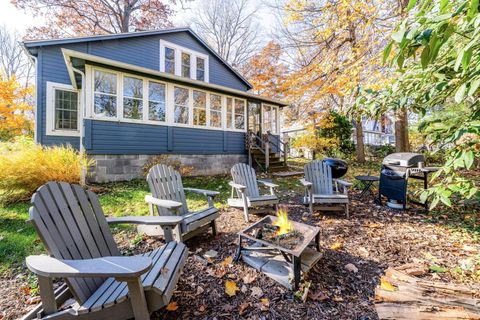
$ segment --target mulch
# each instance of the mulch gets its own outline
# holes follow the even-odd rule
[[[321,244],[323,256],[316,266],[304,277],[302,291],[296,294],[286,289],[276,282],[243,263],[229,262],[237,247],[237,232],[246,227],[241,210],[231,208],[223,209],[217,225],[220,234],[213,238],[210,233],[194,238],[186,242],[190,252],[187,262],[171,301],[174,302],[170,311],[163,309],[153,314],[151,319],[235,319],[239,318],[258,319],[378,319],[374,304],[375,288],[387,267],[398,267],[408,263],[426,265],[426,270],[422,278],[454,284],[461,283],[480,292],[478,254],[480,247],[471,234],[454,230],[443,225],[425,222],[425,212],[413,209],[405,213],[374,205],[372,200],[357,200],[358,193],[354,191],[349,220],[339,213],[309,215],[307,209],[301,204],[299,195],[285,194],[282,201],[287,206],[290,219],[319,226],[321,230]],[[17,275],[9,279],[1,279],[0,298],[0,319],[16,319],[34,306],[25,303],[30,297],[22,288],[27,284],[25,274]],[[132,246],[133,233],[123,231],[115,235],[116,239],[126,253],[145,252],[163,244],[160,238],[144,237]],[[225,293],[225,284],[227,280],[233,281],[240,290],[232,298]],[[208,261],[203,255],[210,250],[218,251],[218,256]],[[263,216],[251,215],[251,224]],[[473,261],[472,269],[464,266]]]

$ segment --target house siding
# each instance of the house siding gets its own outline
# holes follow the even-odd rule
[[[85,120],[85,145],[86,149],[89,154],[143,154],[147,155],[164,154],[196,154],[200,155],[217,154],[245,154],[244,132],[235,132],[192,128],[174,127],[159,125],[135,124],[118,122],[95,120]]]
[[[247,92],[248,87],[227,67],[188,32],[178,32],[160,35],[151,35],[134,38],[118,39],[40,47],[38,55],[37,102],[37,141],[44,145],[65,145],[69,144],[78,149],[80,139],[76,137],[56,136],[46,135],[46,85],[47,81],[67,84],[71,84],[61,49],[64,48],[87,53],[159,71],[160,53],[160,39],[209,55],[209,82]],[[125,125],[131,136],[122,139],[129,146],[121,145],[108,135],[96,138],[94,134],[106,134],[111,128],[108,124],[99,124],[92,125],[91,131],[95,132],[91,137],[92,148],[89,152],[97,152],[97,150],[105,150],[111,153],[116,148],[117,154],[123,150],[127,152],[143,152],[143,154],[150,154],[157,150],[194,154],[201,151],[206,154],[227,153],[244,153],[243,149],[239,148],[239,141],[242,141],[243,148],[243,133],[226,133],[224,140],[222,131],[174,127],[170,140],[165,140],[165,145],[150,147],[150,143],[157,144],[167,135],[167,127],[141,124]],[[202,137],[202,143],[198,144],[198,139],[190,139],[193,137]],[[225,141],[232,141],[226,144],[228,148],[224,148]],[[197,147],[202,144],[202,148]]]

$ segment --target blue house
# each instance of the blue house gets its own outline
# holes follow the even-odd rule
[[[176,28],[163,30],[52,40],[24,41],[23,46],[36,65],[36,85],[35,140],[42,145],[64,145],[69,144],[82,151],[95,160],[90,179],[97,182],[127,180],[140,177],[143,165],[154,155],[167,154],[188,166],[193,166],[195,175],[226,173],[234,163],[247,161],[247,152],[245,144],[247,129],[259,134],[268,132],[275,137],[279,135],[280,109],[285,106],[284,102],[259,96],[248,92],[252,88],[251,84],[236,71],[189,28]]]

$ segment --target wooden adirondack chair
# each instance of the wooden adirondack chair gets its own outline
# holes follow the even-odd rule
[[[156,206],[159,216],[178,215],[183,218],[180,227],[180,232],[176,234],[178,241],[186,240],[204,231],[210,227],[214,236],[216,235],[216,228],[215,219],[219,217],[218,209],[214,207],[213,200],[215,196],[220,192],[191,188],[184,188],[181,177],[179,172],[168,166],[159,164],[152,167],[147,176],[147,182],[152,195],[144,198],[149,205],[150,213],[153,217]],[[198,211],[193,212],[189,211],[186,201],[185,195],[185,191],[200,194],[207,197],[208,204],[208,208]],[[162,234],[162,230],[155,226],[148,226],[139,228],[139,231],[151,235],[157,235]],[[169,201],[169,205],[165,206],[165,201]]]
[[[329,210],[334,210],[339,208],[344,209],[348,219],[349,216],[349,205],[348,188],[353,184],[339,179],[332,179],[332,172],[330,167],[324,161],[318,160],[313,160],[304,167],[305,178],[299,180],[305,188],[304,204],[309,206],[310,213],[313,214],[313,210],[314,204],[332,204],[338,206],[328,207],[322,207],[322,209]]]
[[[172,241],[153,251],[137,256],[121,256],[107,223],[125,223],[125,222],[162,225],[171,233],[171,227],[180,224],[182,219],[175,217],[129,217],[118,219],[106,219],[102,210],[97,196],[90,191],[86,191],[79,186],[66,183],[49,182],[38,189],[32,198],[32,206],[30,210],[30,220],[51,256],[39,255],[26,257],[27,268],[37,275],[42,303],[23,319],[131,319],[150,319],[150,313],[168,304],[187,257],[188,251],[183,243]],[[52,278],[63,278],[66,283],[54,292]],[[76,302],[61,311],[60,306],[72,295]]]
[[[257,207],[273,206],[276,211],[279,200],[275,193],[275,189],[279,186],[273,183],[261,180],[257,180],[255,170],[249,165],[243,163],[239,163],[232,166],[231,173],[233,180],[228,183],[232,188],[231,198],[228,199],[228,204],[233,207],[238,207],[243,208],[244,212],[245,222],[249,221],[249,208],[251,208],[250,213],[256,213],[272,211],[272,209],[257,209]],[[260,195],[258,183],[270,188],[270,195]]]

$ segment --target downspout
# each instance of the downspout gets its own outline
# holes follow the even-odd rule
[[[80,184],[85,187],[86,181],[86,168],[85,164],[83,160],[86,155],[84,146],[83,142],[84,138],[84,122],[86,106],[86,91],[85,89],[86,83],[85,81],[86,77],[84,72],[76,68],[70,63],[70,65],[73,71],[81,75],[82,80],[82,84],[80,106],[81,111],[80,113],[81,117],[80,122],[80,134],[79,151],[81,160],[80,179]]]

